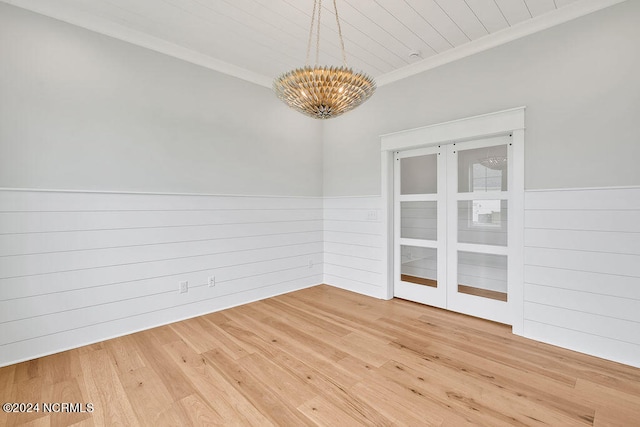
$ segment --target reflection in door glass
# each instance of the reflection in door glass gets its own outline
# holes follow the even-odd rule
[[[433,248],[427,248],[401,245],[401,280],[426,286],[437,287],[437,250]]]
[[[507,256],[481,253],[458,251],[458,292],[503,301],[507,301]]]
[[[462,193],[471,192],[507,191],[507,175],[508,171],[507,156],[507,145],[498,145],[500,146],[486,147],[468,150],[460,150],[458,153],[458,192]]]
[[[437,202],[433,201],[419,201],[415,202],[400,202],[401,216],[401,237],[418,239],[433,240],[437,240]]]
[[[507,244],[507,200],[468,200],[466,201],[458,201],[458,242],[465,243],[506,246]]]
[[[437,193],[437,154],[428,155],[404,158],[400,159],[401,187],[401,195],[416,194],[433,194]]]

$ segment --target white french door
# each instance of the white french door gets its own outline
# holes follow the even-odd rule
[[[441,146],[396,152],[394,176],[394,216],[395,220],[394,233],[394,247],[395,267],[394,296],[439,307],[445,308],[447,297],[445,285],[446,277],[446,238],[447,234],[446,223],[446,177],[442,175],[446,170],[445,166],[446,158],[444,149]]]
[[[395,152],[394,168],[394,296],[508,324],[512,323],[507,281],[509,266],[508,211],[510,203],[509,187],[512,174],[508,169],[512,159],[511,136],[505,135],[432,147]]]

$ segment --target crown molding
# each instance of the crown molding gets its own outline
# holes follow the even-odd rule
[[[166,41],[161,39],[77,10],[55,1],[29,0],[0,0],[2,2],[54,18],[58,20],[171,56],[268,88],[272,86],[272,77],[257,73]],[[377,86],[382,86],[492,48],[623,2],[628,0],[583,0],[574,2],[555,11],[520,23],[425,59],[421,61],[379,76],[375,78]]]
[[[59,2],[53,1],[29,0],[0,0],[5,3],[28,10],[83,28],[164,54],[256,84],[264,87],[271,88],[272,78],[214,58],[210,56],[180,46],[161,39],[90,14],[84,13]]]
[[[379,87],[452,62],[544,30],[628,0],[584,0],[578,2],[574,2],[553,12],[536,17],[454,48],[412,64],[379,76],[375,80]]]

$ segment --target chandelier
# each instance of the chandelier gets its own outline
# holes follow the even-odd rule
[[[502,170],[506,169],[507,165],[507,157],[503,156],[491,156],[479,160],[481,165],[493,170]]]
[[[335,0],[333,2],[337,26],[342,52],[343,66],[318,66],[320,38],[320,24],[322,5],[322,0],[314,0],[314,4],[307,48],[306,66],[285,73],[274,80],[273,88],[277,96],[290,107],[313,118],[326,119],[338,116],[357,107],[371,97],[376,88],[375,81],[369,76],[363,73],[355,72],[347,66],[345,50],[337,8]],[[314,24],[317,24],[315,65],[311,67],[309,63]]]

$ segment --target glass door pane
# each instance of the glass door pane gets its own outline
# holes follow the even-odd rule
[[[401,280],[403,281],[431,287],[437,287],[437,249],[402,245],[401,248]]]
[[[400,195],[430,194],[436,194],[438,190],[437,184],[438,184],[437,154],[424,155],[412,157],[408,157],[400,159],[401,177]]]
[[[507,145],[499,145],[458,151],[458,193],[476,192],[503,191],[508,191],[508,166]]]
[[[470,252],[458,251],[458,279],[457,284],[458,292],[470,295],[502,301],[507,301],[507,256],[503,255],[486,254]]]
[[[402,238],[407,238],[429,240],[437,240],[437,202],[433,201],[409,201],[407,202],[400,202],[400,217],[401,228],[400,232]]]
[[[498,200],[487,199],[485,200],[472,200],[458,201],[458,242],[486,245],[507,246],[507,214],[507,200]]]

